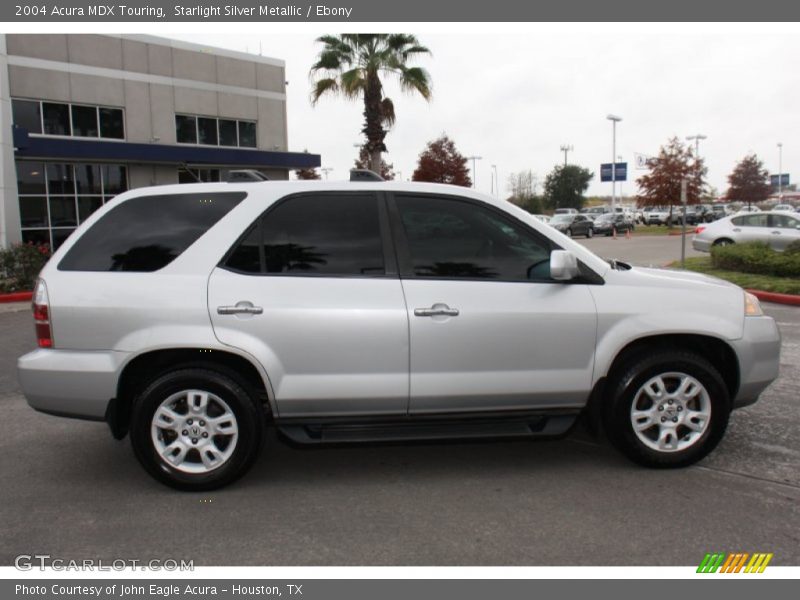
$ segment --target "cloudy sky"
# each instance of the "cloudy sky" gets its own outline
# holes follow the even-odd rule
[[[625,194],[634,192],[631,178],[642,173],[633,170],[633,153],[653,154],[672,136],[707,135],[699,148],[709,167],[709,183],[723,192],[734,163],[754,151],[772,172],[778,172],[778,142],[783,142],[783,169],[797,182],[800,156],[800,37],[789,33],[707,33],[694,28],[687,34],[658,32],[568,33],[562,28],[555,32],[463,34],[418,33],[433,55],[418,62],[431,73],[435,93],[431,102],[402,94],[390,80],[386,92],[394,101],[399,120],[387,138],[388,158],[407,180],[412,174],[416,159],[426,142],[445,132],[452,137],[463,154],[483,156],[477,164],[477,188],[490,192],[492,165],[497,165],[502,193],[510,173],[531,168],[541,181],[553,166],[562,161],[561,144],[574,146],[569,162],[586,166],[596,173],[588,193],[610,196],[610,183],[599,183],[599,164],[612,159],[612,132],[608,112],[623,116],[617,128],[617,154],[630,164],[629,181],[622,186]],[[319,153],[332,178],[345,178],[357,151],[362,121],[360,104],[333,97],[322,100],[315,108],[310,105],[308,71],[320,46],[313,42],[318,35],[337,31],[322,30],[280,35],[176,35],[179,39],[282,58],[287,62],[289,131],[290,149]]]

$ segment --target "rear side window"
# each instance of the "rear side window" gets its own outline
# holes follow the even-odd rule
[[[178,194],[146,196],[131,199],[116,206],[100,218],[69,250],[57,268],[63,271],[110,271],[153,272],[165,267],[182,253],[247,196],[244,192]]]
[[[265,213],[230,253],[223,265],[230,270],[251,274],[278,274],[320,276],[380,276],[386,274],[381,233],[378,200],[374,195],[329,194],[296,196],[283,201]]]

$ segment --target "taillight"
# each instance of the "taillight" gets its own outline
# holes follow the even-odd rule
[[[49,312],[49,299],[46,286],[44,280],[38,279],[33,295],[32,306],[37,343],[40,348],[50,348],[53,346]]]
[[[696,235],[701,233],[707,228],[704,226],[698,226],[695,230],[695,232],[694,232]]]

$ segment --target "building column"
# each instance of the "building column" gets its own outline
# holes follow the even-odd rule
[[[0,248],[6,248],[12,244],[21,241],[20,221],[12,126],[12,112],[10,95],[6,40],[5,34],[0,34]]]

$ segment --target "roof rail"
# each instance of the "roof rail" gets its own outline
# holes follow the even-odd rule
[[[350,182],[364,182],[385,181],[381,176],[373,171],[366,169],[350,169]]]
[[[253,169],[240,169],[236,170],[230,170],[227,175],[226,182],[254,182],[267,181],[270,179],[261,172]]]

